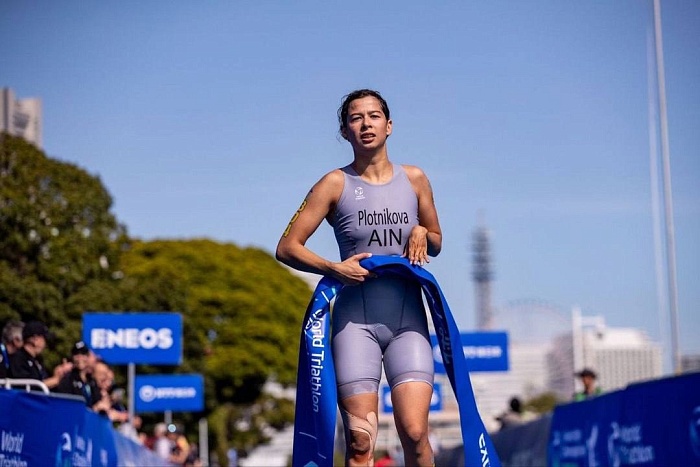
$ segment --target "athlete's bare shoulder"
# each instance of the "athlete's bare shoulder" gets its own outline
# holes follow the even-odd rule
[[[411,182],[417,182],[422,181],[427,178],[427,177],[421,168],[413,165],[407,165],[401,164],[408,177]]]
[[[313,196],[320,196],[328,202],[334,204],[339,198],[344,186],[344,176],[341,169],[335,169],[323,175],[319,181],[312,188],[306,198]]]

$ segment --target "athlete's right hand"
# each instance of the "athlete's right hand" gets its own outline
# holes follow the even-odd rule
[[[354,255],[339,263],[334,263],[334,276],[345,285],[356,285],[364,282],[367,278],[376,277],[376,274],[374,274],[360,265],[361,260],[371,257],[372,253],[361,253]]]

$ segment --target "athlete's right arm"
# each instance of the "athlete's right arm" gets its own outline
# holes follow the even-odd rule
[[[313,186],[299,208],[294,214],[278,243],[276,251],[276,259],[295,269],[316,274],[334,276],[346,285],[353,285],[363,281],[371,274],[359,265],[359,261],[372,255],[368,253],[357,254],[341,262],[333,262],[325,259],[308,249],[305,245],[307,241],[316,230],[324,219],[331,213],[338,201],[343,188],[344,179],[341,171],[337,170],[327,174]]]

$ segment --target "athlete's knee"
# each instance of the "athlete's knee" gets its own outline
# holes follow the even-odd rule
[[[368,454],[371,456],[374,450],[377,437],[378,425],[378,421],[376,413],[372,412],[368,413],[366,419],[353,415],[345,411],[345,415],[347,426],[347,431],[349,434],[348,446],[352,452],[350,454],[355,457],[363,457]]]
[[[429,431],[427,425],[419,421],[404,423],[401,429],[405,441],[414,446],[422,446],[428,443]]]

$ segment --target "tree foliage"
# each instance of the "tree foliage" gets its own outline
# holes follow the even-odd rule
[[[130,281],[134,284],[148,283],[159,290],[151,298],[162,296],[165,302],[172,295],[179,296],[179,306],[171,310],[183,312],[185,333],[184,349],[186,362],[194,370],[204,373],[213,385],[213,396],[219,402],[248,403],[259,397],[262,385],[271,377],[282,384],[289,385],[295,383],[298,334],[301,317],[310,292],[306,283],[283,268],[267,252],[254,248],[242,249],[232,244],[219,243],[204,239],[192,240],[165,240],[146,242],[135,241],[122,259],[126,282]]]
[[[119,225],[111,212],[112,199],[99,179],[74,165],[49,158],[39,149],[22,139],[2,133],[0,137],[0,321],[15,317],[24,320],[38,319],[47,323],[57,334],[59,353],[66,355],[69,347],[80,335],[80,322],[65,320],[67,300],[94,281],[103,281],[111,286],[118,275],[118,260],[122,242],[126,240],[125,228]]]
[[[524,405],[526,409],[530,410],[536,413],[547,413],[552,411],[556,405],[562,402],[555,393],[551,392],[544,392],[526,401]]]
[[[265,439],[268,429],[285,427],[293,419],[293,404],[283,399],[275,399],[261,390],[270,379],[285,386],[295,384],[300,323],[310,292],[308,285],[281,265],[266,251],[202,239],[141,241],[128,238],[126,230],[109,211],[113,201],[99,179],[73,164],[53,160],[23,139],[0,134],[0,324],[9,319],[42,319],[56,334],[56,350],[46,353],[47,366],[52,367],[81,336],[82,314],[87,311],[175,311],[183,314],[183,363],[178,367],[137,367],[138,373],[202,373],[205,378],[206,412],[221,456],[230,445],[246,450]],[[123,369],[117,368],[118,381],[124,382]],[[188,418],[196,432],[192,414]]]

